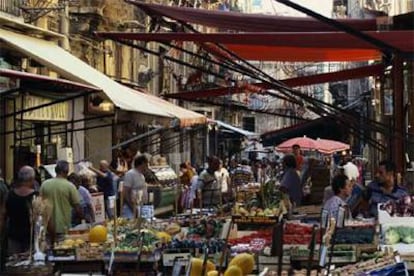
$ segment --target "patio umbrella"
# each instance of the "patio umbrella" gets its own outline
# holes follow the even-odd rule
[[[292,146],[295,145],[299,145],[302,151],[303,150],[316,150],[317,148],[317,141],[311,138],[309,138],[305,136],[301,137],[298,137],[287,140],[280,144],[276,146],[276,150],[282,152],[288,152],[292,150]]]
[[[326,139],[322,139],[318,138],[316,141],[317,146],[316,147],[318,151],[324,154],[332,154],[339,151],[349,150],[350,149],[350,145],[345,143],[333,140]]]

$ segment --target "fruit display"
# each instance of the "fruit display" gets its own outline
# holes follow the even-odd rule
[[[249,244],[254,240],[259,238],[264,240],[265,241],[265,245],[270,245],[272,241],[273,230],[271,229],[262,229],[260,230],[254,231],[254,232],[248,235],[246,235],[242,237],[229,239],[228,241],[229,245],[234,246],[238,244]]]
[[[190,276],[199,276],[203,274],[202,272],[203,270],[203,260],[199,258],[192,258],[191,261],[191,265],[190,263],[191,268],[190,272]],[[207,273],[213,271],[217,270],[216,269],[215,264],[208,260],[206,264],[206,267],[205,272]]]
[[[405,217],[410,217],[414,216],[414,196],[406,196],[401,199],[396,201],[391,200],[385,203],[380,206],[380,210],[386,211],[390,216]]]
[[[230,262],[228,266],[229,268],[233,266],[239,267],[241,269],[242,273],[242,275],[246,275],[251,274],[255,266],[255,262],[254,257],[252,254],[245,253],[241,253],[241,254],[236,255]]]
[[[286,223],[284,227],[283,239],[283,243],[286,244],[292,245],[299,244],[308,244],[311,242],[312,236],[313,226],[310,224],[301,223],[297,222],[289,222],[291,223]],[[319,230],[318,231],[315,237],[317,242],[319,243],[320,242],[320,238],[321,236]]]
[[[90,229],[89,234],[89,241],[93,243],[103,243],[107,240],[107,236],[108,232],[106,227],[101,225],[97,225]]]
[[[414,243],[414,229],[413,227],[401,226],[392,226],[394,227],[390,227],[385,231],[384,238],[385,244],[390,245],[396,244],[401,242],[402,243],[410,244]]]

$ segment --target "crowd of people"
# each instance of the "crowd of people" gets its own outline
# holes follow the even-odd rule
[[[98,192],[103,194],[105,205],[106,217],[110,219],[114,217],[113,209],[108,204],[112,196],[115,200],[119,195],[118,186],[121,175],[123,180],[123,202],[122,215],[126,217],[132,217],[134,206],[138,202],[136,198],[141,195],[141,201],[147,201],[146,185],[143,172],[148,167],[148,160],[146,156],[140,155],[134,159],[132,168],[120,175],[106,160],[100,161],[98,169],[90,165],[87,169],[89,173],[69,173],[70,167],[68,162],[63,160],[57,160],[55,167],[56,176],[48,179],[39,185],[36,169],[27,165],[19,169],[13,182],[9,186],[0,176],[0,239],[1,247],[0,251],[1,265],[4,265],[5,257],[12,254],[28,252],[30,244],[32,201],[39,196],[51,205],[51,216],[47,229],[47,238],[50,245],[63,238],[71,228],[82,223],[95,223],[94,207],[92,203],[92,194]],[[95,175],[95,179],[91,180],[90,175]]]
[[[97,178],[93,182],[87,175],[80,173],[69,173],[69,162],[58,160],[55,168],[56,176],[40,184],[36,180],[36,170],[29,166],[23,166],[18,172],[15,180],[10,186],[0,177],[0,203],[2,207],[0,214],[0,236],[2,265],[6,254],[22,253],[29,249],[30,237],[30,206],[34,198],[38,196],[48,200],[52,207],[52,215],[47,231],[50,244],[63,237],[70,228],[83,222],[94,223],[95,215],[91,194],[99,191],[103,194],[107,219],[112,219],[115,215],[110,205],[110,200],[116,200],[124,206],[118,206],[119,215],[128,218],[137,217],[137,205],[148,202],[147,182],[144,176],[149,164],[148,156],[139,154],[128,160],[119,155],[115,162],[110,163],[105,160],[100,161],[98,169],[90,165],[86,170]],[[273,162],[266,160],[248,162],[247,160],[221,160],[215,156],[210,157],[205,168],[197,170],[188,162],[180,164],[180,182],[183,192],[180,203],[182,208],[208,208],[221,206],[234,200],[237,187],[253,182],[262,183],[273,180],[276,188],[288,195],[293,207],[302,205],[309,190],[308,183],[312,177],[312,159],[302,155],[299,145],[293,145],[291,154],[285,154],[280,160]],[[396,166],[390,161],[380,162],[374,180],[366,186],[362,183],[360,172],[350,156],[345,156],[342,162],[338,164],[325,190],[323,208],[330,216],[337,217],[341,207],[345,208],[350,216],[377,216],[378,204],[400,199],[409,194],[395,179]]]

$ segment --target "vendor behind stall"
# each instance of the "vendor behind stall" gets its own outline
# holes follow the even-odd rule
[[[286,190],[292,203],[300,207],[303,195],[302,186],[299,174],[297,172],[297,167],[296,160],[295,156],[291,154],[288,154],[283,157],[283,168],[284,170],[281,182],[282,191]]]
[[[383,161],[379,163],[379,167],[376,175],[376,179],[370,183],[367,188],[367,196],[369,204],[369,214],[372,216],[378,216],[378,204],[386,202],[390,200],[398,200],[408,195],[407,191],[402,187],[398,186],[395,182],[395,171],[396,167],[394,163],[390,161]]]
[[[351,195],[352,189],[352,185],[347,176],[343,174],[339,174],[334,177],[331,184],[334,195],[329,199],[325,202],[323,209],[328,212],[328,216],[337,219],[340,206],[344,207],[347,206],[346,199]]]
[[[198,193],[201,200],[201,207],[212,207],[220,205],[221,190],[218,182],[215,176],[215,172],[219,169],[220,164],[220,160],[215,156],[208,158],[208,168],[201,172],[198,179]]]

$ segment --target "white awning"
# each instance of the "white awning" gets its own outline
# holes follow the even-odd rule
[[[142,113],[169,118],[179,118],[181,126],[190,126],[196,124],[202,124],[206,122],[206,116],[180,107],[173,104],[158,97],[140,92],[118,83],[81,60],[58,46],[54,43],[2,29],[0,29],[0,40],[2,40],[12,47],[35,60],[41,64],[56,72],[65,78],[95,86],[101,89],[116,106],[123,110]]]
[[[216,124],[220,127],[226,128],[227,129],[233,132],[235,132],[250,139],[258,139],[260,135],[257,133],[252,132],[236,127],[218,120],[210,120],[208,121]]]

